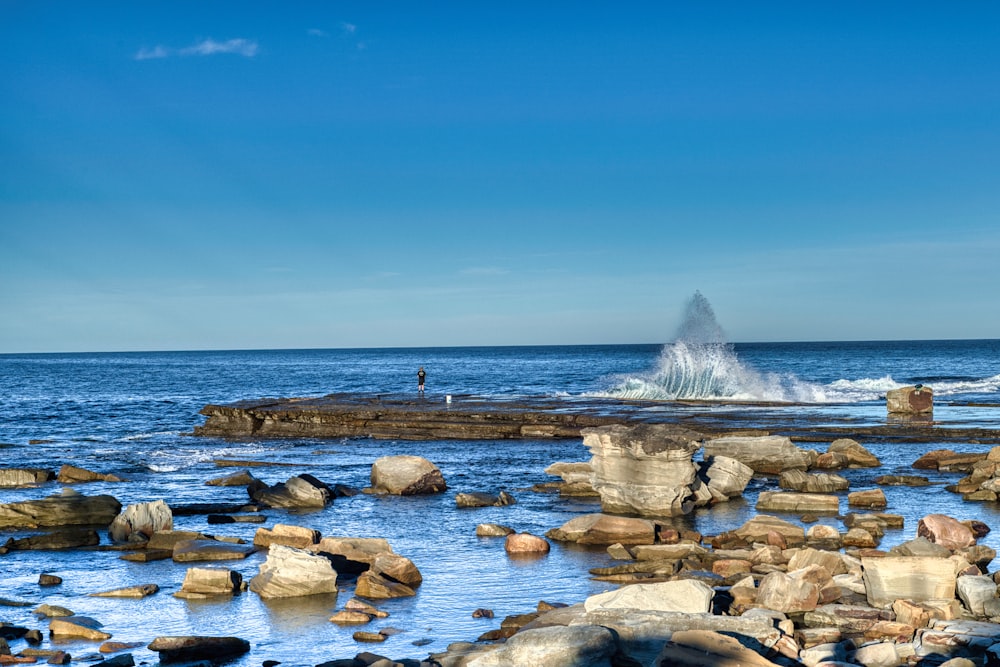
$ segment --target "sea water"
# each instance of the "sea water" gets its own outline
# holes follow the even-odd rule
[[[589,580],[587,569],[612,564],[604,550],[555,544],[547,556],[530,559],[507,558],[501,540],[475,537],[475,525],[491,521],[539,535],[582,513],[600,511],[598,502],[533,492],[532,484],[554,480],[543,472],[554,461],[585,461],[590,457],[580,440],[456,441],[412,442],[361,438],[228,441],[187,436],[203,419],[198,413],[202,405],[269,396],[317,396],[335,392],[416,394],[416,369],[428,370],[426,400],[444,404],[444,396],[555,397],[568,401],[593,396],[625,398],[661,412],[725,411],[753,422],[757,415],[793,424],[807,417],[863,425],[885,423],[884,391],[919,382],[935,389],[935,422],[996,429],[1000,416],[1000,341],[891,341],[839,343],[730,343],[712,328],[711,312],[668,344],[529,347],[235,351],[0,355],[0,466],[57,468],[64,463],[118,475],[128,481],[74,485],[81,494],[114,494],[124,505],[163,499],[172,504],[247,501],[245,488],[207,487],[205,481],[234,472],[213,463],[218,459],[244,459],[270,464],[250,471],[270,485],[307,472],[328,483],[365,487],[374,459],[389,454],[419,454],[438,464],[449,486],[447,493],[423,497],[353,496],[312,512],[264,511],[268,527],[281,522],[314,528],[329,536],[383,537],[419,567],[425,579],[416,596],[378,603],[390,616],[363,629],[394,627],[405,631],[376,646],[355,643],[352,631],[327,621],[352,596],[350,581],[340,594],[269,602],[247,592],[230,600],[184,601],[170,596],[179,589],[187,566],[170,562],[128,563],[112,550],[16,551],[0,556],[0,598],[28,603],[25,607],[0,605],[0,621],[45,629],[45,623],[30,616],[33,606],[47,601],[100,620],[116,640],[147,643],[160,634],[238,635],[251,641],[252,652],[234,663],[253,666],[271,658],[287,665],[311,665],[369,650],[395,657],[421,657],[497,627],[502,616],[532,611],[538,601],[575,603],[614,585]],[[916,519],[931,510],[1000,527],[996,505],[965,503],[942,487],[961,475],[923,471],[934,483],[927,488],[887,487],[888,511],[905,515],[906,528],[886,534],[883,548],[914,537]],[[873,487],[877,474],[913,474],[911,463],[925,451],[946,446],[959,451],[985,451],[988,446],[965,443],[892,444],[861,439],[884,462],[880,469],[844,471],[854,490]],[[752,516],[756,495],[776,482],[754,478],[742,499],[698,511],[674,522],[710,534],[737,527]],[[510,491],[519,501],[510,507],[456,510],[455,492]],[[175,528],[252,540],[256,525],[208,525],[204,516],[176,517]],[[161,592],[140,601],[93,598],[89,593],[143,583],[158,583]],[[58,494],[62,485],[50,483],[35,489],[0,489],[0,503]],[[221,564],[252,578],[265,558],[263,553]],[[96,642],[70,641],[55,644],[79,657],[96,652]],[[63,576],[64,584],[45,590],[36,584],[41,572]],[[496,619],[472,619],[473,609],[492,608]],[[137,661],[156,659],[145,647],[134,650]],[[31,532],[0,533],[0,541]],[[996,533],[983,542],[1000,549]],[[718,400],[694,405],[675,399]],[[695,308],[686,321],[706,315]]]

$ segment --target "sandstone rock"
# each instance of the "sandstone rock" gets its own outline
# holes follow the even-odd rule
[[[971,453],[957,453],[949,449],[942,449],[929,452],[921,456],[911,466],[918,469],[929,469],[936,470],[966,468],[970,469],[978,462],[986,459],[987,454]]]
[[[875,483],[884,486],[906,486],[917,487],[926,486],[930,483],[928,478],[924,476],[908,475],[883,475],[875,478]]]
[[[671,544],[636,545],[633,550],[636,560],[642,561],[672,559],[699,558],[708,554],[708,550],[696,542],[687,541]]]
[[[753,474],[753,469],[737,460],[726,456],[717,455],[708,457],[705,461],[702,469],[699,474],[706,482],[708,488],[728,499],[742,495]]]
[[[44,573],[39,575],[38,585],[43,587],[59,585],[64,581],[60,576]]]
[[[701,435],[678,426],[666,424],[641,424],[635,426],[613,425],[583,430],[583,441],[593,455],[590,463],[593,470],[592,485],[601,497],[602,511],[613,513],[632,513],[649,516],[674,516],[688,513],[694,506],[692,485],[696,484],[698,468],[691,459],[700,446],[697,440]]]
[[[113,520],[109,528],[109,536],[113,542],[146,542],[156,531],[173,530],[173,516],[170,508],[162,499],[152,502],[140,503],[129,505]]]
[[[507,536],[505,542],[505,551],[509,554],[548,553],[550,549],[549,543],[544,539],[528,533],[516,533]]]
[[[377,632],[358,631],[353,633],[352,637],[356,642],[373,643],[380,643],[385,641],[389,637],[385,633]]]
[[[180,590],[176,593],[174,597],[185,598],[196,598],[223,595],[232,595],[242,590],[243,580],[241,573],[224,568],[211,568],[191,567],[187,571]]]
[[[869,630],[876,622],[891,620],[893,614],[889,611],[858,605],[836,604],[826,604],[804,614],[802,622],[805,626],[815,628],[834,628],[846,634],[862,634]]]
[[[592,471],[590,461],[586,462],[556,462],[545,468],[544,472],[549,475],[561,477],[565,483],[579,483],[584,482],[589,484]]]
[[[392,581],[376,573],[369,571],[361,574],[356,581],[355,596],[372,599],[385,599],[416,596],[416,592],[410,587],[398,582]]]
[[[782,436],[726,436],[707,440],[704,444],[704,457],[723,456],[734,458],[751,468],[757,473],[778,474],[785,470],[795,469],[806,470],[813,459],[810,453],[796,447],[789,438]]]
[[[233,473],[229,475],[209,480],[205,484],[211,486],[220,486],[224,487],[235,486],[246,486],[260,481],[248,471],[244,470],[239,472]]]
[[[951,557],[951,552],[947,547],[930,542],[926,537],[921,536],[895,546],[890,551],[892,555],[946,558]]]
[[[72,616],[51,619],[49,625],[49,632],[52,637],[68,637],[99,641],[110,639],[112,635],[101,630],[104,625],[92,618],[81,616]]]
[[[568,627],[556,626],[525,630],[513,636],[497,649],[466,662],[467,667],[509,667],[513,665],[544,665],[548,667],[603,667],[608,665],[617,648],[614,635],[606,628],[593,625],[577,625]]]
[[[775,663],[765,658],[758,653],[742,645],[736,638],[716,632],[703,630],[682,630],[672,634],[658,657],[658,665],[694,667],[777,667],[779,663]]]
[[[496,506],[497,507],[510,505],[516,503],[515,498],[505,491],[501,491],[498,495],[478,492],[468,493],[458,493],[455,498],[457,508],[472,508]]]
[[[215,540],[194,539],[180,541],[175,544],[172,555],[174,562],[220,561],[225,560],[243,560],[256,550],[255,546],[237,544]]]
[[[121,509],[121,505],[113,496],[103,495],[88,497],[66,488],[62,494],[41,499],[0,504],[0,529],[66,526],[109,525]]]
[[[161,662],[172,662],[222,659],[244,654],[250,650],[250,645],[248,641],[235,637],[177,636],[161,636],[156,638],[147,646],[149,650],[159,653]]]
[[[634,584],[612,591],[591,596],[586,599],[584,606],[587,612],[612,609],[635,609],[649,611],[681,612],[691,614],[707,613],[710,609],[714,593],[712,588],[701,582],[690,580],[679,580],[667,582],[648,584]]]
[[[988,617],[1000,615],[1000,601],[997,597],[997,585],[989,575],[980,576],[962,576],[957,578],[956,583],[957,594],[967,609],[973,614],[980,617]]]
[[[339,625],[359,625],[366,624],[372,621],[372,616],[360,611],[354,611],[345,609],[338,612],[331,616],[329,621]]]
[[[91,471],[75,466],[68,464],[64,464],[60,469],[57,475],[57,481],[67,484],[73,483],[101,481],[108,482],[122,482],[120,478],[112,474],[104,474]]]
[[[419,587],[423,581],[421,573],[410,559],[392,552],[384,552],[376,555],[371,566],[371,571],[412,588]]]
[[[255,501],[269,507],[294,509],[295,508],[313,508],[324,507],[334,499],[334,491],[327,485],[311,475],[304,474],[289,478],[286,482],[277,484],[269,487],[258,481],[248,486],[248,495]]]
[[[757,588],[756,603],[764,608],[787,613],[794,613],[810,611],[823,601],[829,602],[840,597],[839,589],[835,595],[828,595],[829,599],[823,599],[823,589],[834,587],[830,572],[820,565],[813,564],[787,573],[777,572],[768,573],[761,581]]]
[[[904,664],[904,659],[914,653],[911,646],[908,651],[901,645],[882,642],[876,642],[861,646],[856,651],[853,657],[853,661],[865,667],[897,667]]]
[[[54,550],[75,548],[99,545],[100,538],[96,531],[88,529],[70,527],[21,538],[10,538],[0,546],[0,554],[16,550]]]
[[[156,593],[160,590],[157,584],[144,584],[95,593],[91,593],[89,597],[125,598],[140,599]]]
[[[333,568],[329,559],[319,555],[314,555],[301,549],[275,544],[269,548],[266,561],[260,565],[259,574],[251,578],[249,589],[266,599],[293,597],[337,592],[337,573]]]
[[[730,559],[721,559],[712,563],[712,572],[727,579],[740,575],[747,574],[751,571],[751,564],[748,560]]]
[[[258,547],[267,548],[273,544],[277,544],[302,549],[308,549],[320,541],[321,535],[318,530],[304,527],[276,523],[272,529],[260,528],[255,533],[253,544]]]
[[[881,463],[878,458],[857,442],[851,439],[845,438],[841,438],[832,442],[828,449],[828,452],[841,454],[847,457],[849,466],[853,468],[878,467]]]
[[[404,455],[382,457],[376,460],[371,469],[371,487],[374,492],[398,495],[415,495],[439,493],[447,489],[446,483],[438,467],[423,457]]]
[[[50,470],[34,468],[5,468],[0,470],[0,488],[15,488],[32,486],[53,480],[55,477],[54,473]]]
[[[863,549],[872,549],[877,547],[878,543],[878,539],[871,531],[861,527],[856,527],[849,529],[842,539],[842,542],[845,547],[851,547]]]
[[[942,514],[929,514],[918,521],[917,530],[917,535],[923,537],[950,550],[966,548],[975,544],[976,538],[970,528],[955,519]]]
[[[872,489],[870,490],[857,491],[848,494],[848,505],[852,507],[873,508],[883,508],[887,506],[887,501],[884,492],[880,489]]]
[[[352,598],[345,603],[344,609],[350,611],[359,611],[368,615],[374,618],[387,618],[389,613],[381,610],[366,602],[360,600],[356,598]]]
[[[767,537],[769,533],[777,533],[783,537],[789,547],[803,544],[805,540],[805,531],[802,527],[773,516],[761,514],[754,517],[732,533],[748,543],[767,543]]]
[[[891,414],[928,414],[933,412],[933,392],[931,387],[918,385],[898,388],[886,392],[887,412]]]
[[[811,548],[798,549],[789,559],[788,564],[789,571],[798,570],[813,565],[818,565],[824,568],[831,576],[834,575],[847,573],[847,567],[839,553],[819,550]]]
[[[839,498],[835,495],[771,491],[762,491],[758,497],[756,509],[763,511],[806,512],[821,513],[836,513],[839,509]]]
[[[479,524],[476,528],[476,535],[480,537],[505,537],[515,532],[512,528],[496,524]]]
[[[574,542],[586,544],[608,545],[618,543],[625,545],[646,544],[654,544],[656,529],[654,522],[644,519],[614,516],[599,513],[575,517],[559,528],[548,531],[546,537],[559,541]]]
[[[801,470],[796,469],[782,472],[779,478],[779,487],[793,491],[809,493],[828,494],[838,491],[848,490],[849,486],[848,480],[836,474],[820,473],[806,473]]]
[[[883,608],[889,607],[897,600],[903,599],[917,601],[954,598],[956,582],[954,566],[949,560],[931,557],[889,557],[881,558],[862,558],[868,603],[874,607]]]

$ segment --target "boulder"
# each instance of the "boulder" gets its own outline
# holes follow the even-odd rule
[[[371,571],[367,571],[358,576],[354,593],[359,597],[374,599],[387,599],[403,597],[411,597],[416,595],[415,590],[409,586],[389,579],[377,573]]]
[[[527,533],[516,533],[507,536],[505,542],[505,551],[509,554],[539,554],[548,553],[550,549],[549,543],[543,538]]]
[[[112,474],[99,473],[68,464],[64,464],[60,469],[57,475],[57,481],[64,484],[101,481],[108,482],[121,482],[122,479]]]
[[[851,507],[859,507],[873,509],[887,507],[887,500],[884,492],[880,489],[875,489],[865,490],[853,492],[848,494],[848,505]]]
[[[584,445],[591,450],[592,485],[601,498],[603,512],[637,514],[647,516],[674,516],[688,513],[695,507],[693,484],[701,485],[697,477],[698,467],[692,460],[692,455],[701,447],[697,440],[701,434],[670,424],[641,424],[633,426],[613,425],[582,430]]]
[[[756,543],[768,543],[768,536],[773,533],[780,535],[789,547],[803,544],[805,540],[805,531],[802,527],[776,517],[768,515],[758,515],[752,518],[739,528],[733,531],[733,535],[749,544]]]
[[[380,538],[327,537],[322,539],[312,550],[326,555],[330,558],[338,572],[345,574],[359,574],[370,569],[381,554],[394,553],[387,540]]]
[[[849,484],[848,480],[839,475],[826,473],[807,473],[798,469],[783,471],[779,478],[779,484],[781,488],[799,492],[821,494],[828,494],[849,489]]]
[[[496,506],[497,507],[510,505],[516,503],[515,498],[504,490],[497,495],[481,492],[459,493],[455,495],[456,506],[459,508],[472,508]]]
[[[997,585],[991,576],[983,575],[979,576],[962,576],[957,578],[956,583],[957,594],[967,609],[973,614],[980,617],[991,617],[1000,615],[1000,601],[997,596]]]
[[[75,616],[52,618],[49,624],[49,632],[52,637],[78,638],[97,641],[109,640],[112,635],[103,631],[103,625],[92,617]]]
[[[882,475],[875,479],[875,484],[886,486],[908,486],[915,487],[928,486],[930,483],[929,478],[924,476],[908,475]]]
[[[278,544],[303,549],[309,548],[318,543],[321,536],[320,532],[314,529],[286,524],[275,524],[272,529],[260,528],[255,533],[253,544],[258,547],[267,548],[274,544]]]
[[[235,637],[175,636],[163,636],[155,638],[146,648],[159,654],[161,662],[172,662],[208,660],[213,661],[244,654],[250,650],[250,645],[248,641]]]
[[[293,597],[337,592],[337,574],[328,558],[291,547],[275,544],[270,547],[266,561],[260,565],[259,573],[250,580],[249,589],[266,599]]]
[[[53,480],[55,477],[54,473],[50,470],[35,468],[6,468],[0,470],[0,488],[17,488],[33,486]]]
[[[809,565],[803,568],[786,573],[778,571],[771,572],[765,575],[757,587],[756,603],[764,608],[785,613],[798,613],[814,610],[821,601],[821,590],[825,587],[832,586],[832,578],[828,570],[819,565]]]
[[[113,542],[146,542],[157,531],[173,529],[173,516],[170,508],[162,499],[151,502],[132,504],[126,507],[112,522],[109,528],[109,536]]]
[[[925,538],[952,551],[972,546],[976,543],[976,538],[971,528],[955,519],[942,514],[929,514],[918,521],[917,530],[917,535]]]
[[[761,511],[773,511],[801,513],[805,512],[814,513],[837,513],[839,509],[839,498],[835,495],[773,491],[761,491],[755,508]]]
[[[121,588],[90,594],[91,597],[123,598],[140,599],[156,593],[160,590],[158,584],[144,584]]]
[[[327,485],[311,475],[304,474],[289,478],[286,482],[277,484],[269,487],[258,481],[248,486],[248,493],[251,499],[268,507],[293,509],[298,508],[315,508],[324,507],[334,499],[334,491]]]
[[[497,524],[488,523],[476,525],[476,535],[479,537],[505,537],[515,532],[512,528]]]
[[[679,580],[652,584],[635,584],[588,597],[584,603],[584,607],[587,612],[618,609],[633,609],[647,611],[679,612],[690,614],[709,613],[714,595],[714,590],[709,586],[699,581],[691,580]]]
[[[93,525],[108,526],[121,511],[121,504],[113,497],[108,495],[84,496],[70,489],[64,489],[63,494],[40,499],[0,504],[0,529]]]
[[[575,625],[571,626],[552,626],[525,630],[514,635],[498,648],[462,663],[470,667],[508,667],[512,665],[544,665],[548,667],[609,667],[617,649],[615,635],[608,628],[592,625]]]
[[[10,538],[0,546],[0,554],[15,550],[57,550],[99,545],[100,537],[95,530],[71,527],[58,529],[48,533],[38,534],[20,538]]]
[[[618,543],[625,545],[654,544],[656,536],[656,525],[647,519],[613,516],[601,513],[596,513],[575,517],[558,528],[548,531],[545,536],[558,541],[573,542],[584,544],[607,545]]]
[[[950,559],[930,557],[896,557],[890,556],[879,558],[867,557],[861,559],[868,603],[873,607],[886,608],[901,599],[919,602],[923,601],[954,598],[956,583],[955,566]]]
[[[242,589],[243,581],[241,573],[224,568],[213,568],[191,567],[187,571],[180,590],[174,596],[180,598],[196,599],[224,595],[233,595]]]
[[[848,462],[848,466],[854,468],[877,467],[881,465],[879,459],[856,441],[846,438],[841,438],[832,442],[828,449],[828,453],[833,453],[840,454],[846,457]]]
[[[239,544],[209,539],[192,539],[177,542],[174,546],[172,556],[174,562],[220,561],[225,560],[240,560],[244,559],[257,550],[253,545]]]
[[[750,467],[733,458],[719,455],[708,457],[703,464],[699,475],[705,482],[709,489],[727,499],[742,495],[754,472]]]
[[[374,573],[413,588],[419,587],[423,581],[421,572],[410,559],[392,552],[385,552],[377,554],[369,570]]]
[[[682,630],[672,634],[659,655],[655,664],[660,665],[691,667],[778,667],[781,663],[772,662],[753,650],[743,645],[735,638],[718,632],[705,630]]]
[[[933,412],[933,388],[919,385],[898,388],[886,392],[887,412],[891,414],[928,414]]]
[[[794,469],[807,470],[813,459],[813,454],[796,447],[789,438],[782,436],[726,436],[705,441],[703,457],[724,456],[738,460],[758,473],[778,475],[785,470]]]
[[[584,483],[589,484],[593,470],[589,462],[556,462],[545,468],[544,472],[549,475],[561,477],[565,483],[570,484]]]
[[[247,486],[260,481],[247,470],[245,470],[221,477],[208,480],[205,484],[211,486],[220,486],[224,487],[235,486]]]
[[[918,537],[895,546],[890,549],[890,554],[899,556],[947,558],[952,555],[951,550],[944,546],[932,542],[922,535]]]
[[[422,457],[408,455],[383,456],[374,462],[371,472],[371,488],[372,492],[399,495],[415,495],[439,493],[448,488],[439,468],[428,460]]]

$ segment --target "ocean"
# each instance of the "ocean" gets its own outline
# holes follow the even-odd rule
[[[127,481],[73,485],[81,494],[114,494],[124,505],[161,499],[174,503],[246,501],[244,488],[206,487],[205,481],[234,472],[216,465],[215,459],[248,459],[266,464],[251,471],[270,485],[307,472],[328,483],[365,487],[373,460],[387,454],[418,454],[437,463],[449,485],[447,493],[426,497],[342,497],[321,511],[303,513],[266,509],[267,526],[283,523],[313,527],[326,536],[383,537],[418,566],[425,580],[416,597],[378,603],[390,616],[363,629],[402,629],[379,646],[354,642],[351,629],[327,621],[352,596],[349,583],[340,594],[266,603],[250,592],[226,601],[185,601],[174,598],[187,567],[170,561],[130,563],[108,550],[14,551],[0,557],[0,598],[28,606],[0,605],[0,622],[46,629],[30,610],[44,601],[99,620],[116,641],[149,643],[156,635],[236,635],[250,640],[253,651],[232,664],[243,666],[276,659],[286,665],[311,665],[368,650],[396,658],[419,658],[497,627],[504,616],[532,611],[538,601],[574,603],[614,586],[588,579],[587,569],[610,564],[605,551],[554,544],[550,555],[532,560],[508,559],[501,540],[475,537],[475,525],[491,521],[539,535],[580,514],[599,510],[598,502],[531,491],[533,484],[554,480],[543,469],[555,461],[586,461],[590,455],[579,440],[457,441],[415,442],[365,439],[228,441],[187,435],[204,420],[197,412],[206,404],[261,397],[315,396],[341,392],[416,395],[416,369],[427,369],[426,401],[444,401],[445,395],[495,397],[618,398],[679,415],[709,411],[738,415],[746,425],[783,420],[865,425],[886,424],[885,391],[916,382],[934,388],[934,423],[969,428],[1000,428],[1000,340],[755,343],[728,343],[708,327],[695,328],[668,344],[568,346],[158,352],[0,355],[0,467],[58,468],[65,463],[120,476]],[[890,511],[906,516],[906,527],[886,534],[883,548],[914,537],[916,520],[931,510],[1000,527],[997,506],[966,503],[943,488],[961,475],[921,471],[935,483],[926,488],[886,487]],[[882,469],[846,471],[854,490],[873,487],[876,474],[914,474],[910,464],[927,450],[986,451],[976,442],[899,444],[858,438],[883,461]],[[777,482],[755,477],[743,498],[674,521],[709,535],[739,526],[754,514],[755,495]],[[518,502],[510,507],[456,510],[456,492],[510,491]],[[176,517],[175,527],[252,540],[256,525],[208,525],[204,516]],[[89,593],[144,583],[159,584],[161,592],[141,600],[94,598]],[[62,485],[54,482],[32,489],[0,489],[0,504],[61,493]],[[257,553],[246,560],[224,563],[250,580],[265,557]],[[78,659],[97,652],[96,642],[72,641],[55,643]],[[37,586],[39,573],[59,574],[65,582],[50,590]],[[471,618],[476,608],[492,608],[495,620]],[[152,651],[134,649],[136,662],[156,660]],[[982,542],[1000,549],[1000,536],[991,532]],[[0,533],[0,541],[32,533]]]

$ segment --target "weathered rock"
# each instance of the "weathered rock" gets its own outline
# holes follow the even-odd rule
[[[360,597],[372,599],[385,599],[415,596],[416,592],[410,587],[404,584],[389,580],[381,575],[367,570],[359,576],[356,583],[355,594]]]
[[[480,537],[505,537],[515,532],[513,528],[496,524],[491,524],[479,524],[476,528],[476,535]]]
[[[0,488],[15,488],[32,486],[53,480],[55,477],[54,473],[50,470],[35,468],[5,468],[0,470]]]
[[[73,616],[74,612],[64,607],[46,604],[41,604],[33,612],[34,615],[45,618],[51,618]]]
[[[585,483],[589,485],[591,476],[593,472],[589,461],[587,462],[557,462],[550,465],[544,470],[546,474],[562,478],[565,483],[570,484]]]
[[[601,498],[602,511],[612,513],[631,513],[648,516],[674,516],[688,513],[694,506],[692,485],[697,482],[698,467],[692,460],[692,455],[701,447],[697,440],[701,435],[675,425],[663,424],[644,424],[630,426],[615,425],[583,430],[584,444],[591,450],[592,484]]]
[[[812,461],[812,455],[808,452],[797,448],[788,437],[780,436],[725,436],[705,441],[703,456],[707,458],[713,456],[724,456],[733,458],[748,466],[757,473],[772,474],[776,475],[785,470],[795,469],[806,470]]]
[[[657,665],[665,665],[683,667],[778,667],[778,663],[774,663],[742,644],[735,638],[718,632],[702,630],[682,630],[672,634],[657,659]]]
[[[337,592],[337,574],[328,558],[291,547],[275,544],[269,548],[266,561],[260,565],[259,573],[250,580],[249,589],[266,599],[293,597]]]
[[[512,665],[544,665],[548,667],[609,667],[611,658],[616,652],[615,636],[606,628],[593,625],[578,625],[566,627],[555,626],[525,630],[516,634],[495,650],[470,660],[466,663],[467,667],[508,667]]]
[[[447,490],[446,483],[438,467],[428,460],[422,457],[406,455],[384,456],[376,460],[371,469],[371,488],[374,492],[398,495],[417,495],[438,493]]]
[[[147,646],[149,650],[159,653],[161,662],[211,660],[230,657],[244,654],[250,650],[250,645],[248,641],[235,637],[177,636],[161,636],[156,638]]]
[[[501,491],[498,495],[480,492],[464,493],[459,493],[455,495],[456,506],[459,508],[472,508],[496,506],[497,507],[509,505],[516,503],[514,497],[505,491]]]
[[[757,604],[765,608],[786,613],[809,612],[822,602],[831,601],[840,597],[839,588],[835,594],[824,594],[824,589],[835,590],[830,572],[821,565],[812,564],[787,573],[779,572],[771,572],[765,575],[758,586],[756,600]]]
[[[656,526],[653,522],[645,519],[615,516],[599,513],[577,516],[559,528],[548,531],[545,536],[558,541],[575,542],[583,544],[608,545],[618,543],[625,545],[651,544],[655,542]]]
[[[847,567],[843,559],[839,553],[820,550],[812,548],[803,548],[796,551],[790,558],[788,562],[788,568],[790,572],[813,565],[818,565],[822,567],[831,575],[843,574],[847,572]]]
[[[69,527],[56,530],[46,533],[20,538],[10,538],[0,546],[0,553],[16,550],[54,550],[94,546],[100,544],[100,538],[96,531],[89,529]]]
[[[244,559],[257,550],[253,545],[238,544],[208,539],[190,539],[177,542],[173,548],[172,559],[176,562],[188,562],[234,560],[240,560]]]
[[[698,475],[706,481],[707,487],[715,494],[721,495],[727,499],[742,495],[753,474],[753,469],[734,458],[719,455],[707,457]]]
[[[917,535],[923,537],[950,550],[966,548],[975,544],[976,538],[971,529],[957,520],[942,514],[929,514],[918,521],[917,530]]]
[[[275,524],[272,529],[260,528],[255,533],[253,543],[256,547],[267,548],[274,544],[278,544],[303,549],[309,548],[316,544],[320,541],[321,535],[319,531],[314,529],[286,524]]]
[[[930,483],[928,478],[924,476],[908,475],[883,475],[875,478],[875,483],[884,486],[906,486],[917,487],[926,486]]]
[[[846,438],[841,438],[832,442],[828,449],[828,452],[841,454],[847,457],[849,467],[856,468],[877,467],[881,465],[879,459],[856,441]]]
[[[845,547],[850,547],[862,549],[872,549],[877,547],[880,539],[871,531],[862,527],[853,527],[848,530],[846,534],[842,536],[842,542]],[[879,531],[879,536],[881,535],[881,531]]]
[[[68,464],[64,464],[60,469],[57,475],[57,481],[68,484],[73,483],[102,481],[107,482],[120,482],[123,480],[113,474],[99,473]]]
[[[248,494],[253,500],[269,507],[282,508],[314,508],[323,507],[334,499],[334,491],[327,485],[311,475],[304,474],[289,478],[286,482],[277,484],[269,487],[258,481],[248,486]]]
[[[951,556],[951,552],[947,547],[930,542],[926,537],[921,536],[895,546],[890,550],[890,554],[902,556],[913,556],[943,558],[947,558]]]
[[[767,544],[769,535],[773,533],[781,536],[789,548],[805,543],[805,531],[802,527],[773,516],[761,514],[752,518],[739,528],[731,532],[737,537],[749,544],[756,543]]]
[[[242,590],[243,580],[242,575],[238,572],[223,568],[211,568],[191,567],[187,571],[180,590],[174,596],[180,598],[193,599],[224,595],[232,595]]]
[[[71,637],[99,641],[110,639],[112,635],[101,630],[102,624],[92,618],[81,616],[54,618],[50,620],[49,629],[51,637]]]
[[[423,581],[421,573],[410,559],[392,552],[384,552],[376,555],[371,566],[371,572],[378,574],[413,588],[419,587]]]
[[[246,486],[260,481],[248,471],[244,470],[225,476],[208,480],[205,484],[211,486],[220,486],[224,487],[233,486]]]
[[[109,525],[121,509],[121,504],[113,497],[108,495],[86,496],[65,488],[62,494],[41,499],[0,504],[0,529],[11,528],[26,528],[64,526]]]
[[[386,539],[378,538],[335,537],[325,537],[312,549],[317,552],[328,555],[333,563],[336,570],[343,574],[358,574],[368,571],[374,564],[379,555],[394,552]]]
[[[505,551],[509,554],[543,554],[550,552],[550,545],[545,539],[528,533],[514,533],[506,537],[505,544]]]
[[[345,609],[338,612],[329,618],[330,622],[340,625],[361,625],[371,622],[373,617],[361,611],[354,611]]]
[[[838,491],[848,490],[849,486],[848,480],[839,475],[826,473],[807,473],[799,469],[795,469],[782,472],[779,478],[779,486],[784,489],[800,492],[818,494],[828,494]]]
[[[848,505],[851,507],[858,507],[874,509],[877,508],[885,508],[887,505],[887,500],[884,492],[880,489],[872,489],[853,492],[848,494]]]
[[[39,575],[38,585],[45,587],[58,585],[62,583],[63,579],[57,575],[54,575],[46,573],[43,573]]]
[[[836,495],[772,491],[762,491],[758,497],[756,508],[762,511],[770,511],[826,513],[836,513],[839,509],[839,499]]]
[[[980,617],[991,617],[1000,615],[1000,601],[997,597],[997,585],[989,575],[980,576],[962,576],[957,578],[956,583],[957,594],[967,609],[973,614]]]
[[[896,600],[905,599],[919,602],[929,600],[954,598],[956,582],[954,563],[947,559],[928,557],[890,557],[880,558],[862,558],[863,575],[866,586],[868,603],[874,607],[885,608],[891,606]]]
[[[113,520],[109,528],[109,536],[113,542],[146,542],[156,531],[173,530],[173,516],[169,506],[161,499],[153,502],[139,503],[130,505]]]
[[[836,604],[826,604],[804,614],[802,623],[807,627],[818,628],[834,628],[846,634],[862,634],[868,631],[876,622],[891,620],[893,614],[889,611],[858,605]]]
[[[159,586],[155,584],[138,585],[89,594],[92,597],[124,598],[140,599],[154,594],[159,591]]]
[[[591,596],[586,599],[584,605],[586,612],[614,609],[635,609],[647,611],[681,612],[692,614],[707,613],[710,609],[714,593],[712,588],[698,581],[688,580],[680,580],[667,582],[648,584],[636,584],[623,587],[616,590]]]
[[[931,387],[916,385],[886,391],[887,412],[891,414],[928,414],[933,412],[933,392]]]

